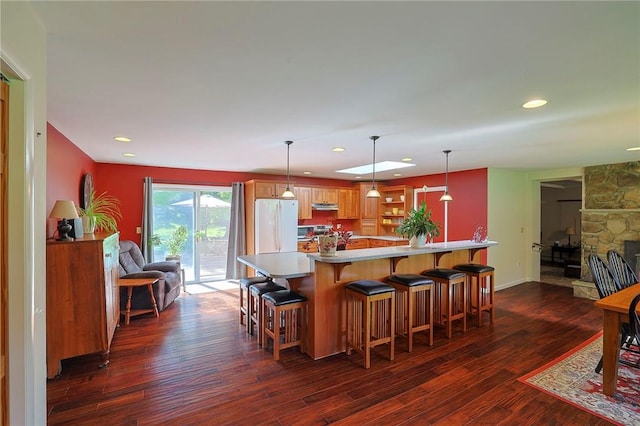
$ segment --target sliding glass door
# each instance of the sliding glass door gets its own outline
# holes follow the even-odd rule
[[[192,283],[221,280],[225,279],[230,213],[231,187],[213,187],[153,184],[153,237],[153,261],[165,260],[167,256],[177,254],[181,256],[181,265],[185,273],[185,282]],[[186,238],[180,246],[180,237],[186,229]]]

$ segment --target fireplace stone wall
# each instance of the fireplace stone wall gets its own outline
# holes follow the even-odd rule
[[[624,253],[625,240],[640,240],[640,161],[598,166],[584,167],[584,207],[581,212],[582,226],[581,234],[582,250],[581,281],[592,281],[585,259],[588,254],[595,253],[604,258],[607,251],[613,249]]]

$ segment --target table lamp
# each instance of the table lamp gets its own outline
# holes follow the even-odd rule
[[[576,234],[575,228],[573,227],[568,227],[565,231],[568,236],[568,245],[571,246],[571,236]]]
[[[79,217],[74,202],[67,200],[57,200],[49,216],[51,218],[55,218],[60,219],[57,226],[58,234],[57,241],[70,241],[74,240],[68,235],[72,228],[67,219],[74,219]]]

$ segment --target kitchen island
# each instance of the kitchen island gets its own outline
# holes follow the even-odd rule
[[[498,244],[493,241],[478,243],[469,240],[444,243],[432,243],[423,248],[411,248],[407,246],[398,246],[339,251],[332,257],[321,256],[317,253],[276,253],[260,255],[238,256],[239,261],[265,275],[287,279],[291,288],[307,297],[309,301],[308,316],[308,338],[307,353],[315,359],[319,359],[345,351],[346,334],[345,321],[344,285],[352,281],[362,279],[371,279],[383,281],[392,273],[418,273],[434,267],[450,267],[459,263],[479,262],[479,251]]]

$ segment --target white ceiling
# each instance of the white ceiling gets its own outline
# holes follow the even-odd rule
[[[494,166],[519,170],[580,166],[640,160],[640,151],[626,152],[626,148],[640,145],[640,2],[347,2],[87,1],[83,2],[46,1],[32,2],[48,31],[48,121],[97,162],[283,174],[286,168],[286,140],[291,138],[291,173],[298,176],[308,169],[314,177],[353,178],[333,170],[367,164],[373,155],[369,135],[379,135],[377,161],[413,157],[416,167],[401,170],[405,177],[443,172],[445,165],[444,149],[450,149],[450,171]],[[532,111],[521,108],[522,102],[539,96],[550,100],[546,106]],[[133,138],[128,145],[112,141],[118,134]],[[377,174],[378,179],[391,178],[393,171]],[[342,154],[330,151],[336,145],[347,149]],[[136,158],[123,158],[122,152],[135,152]]]

